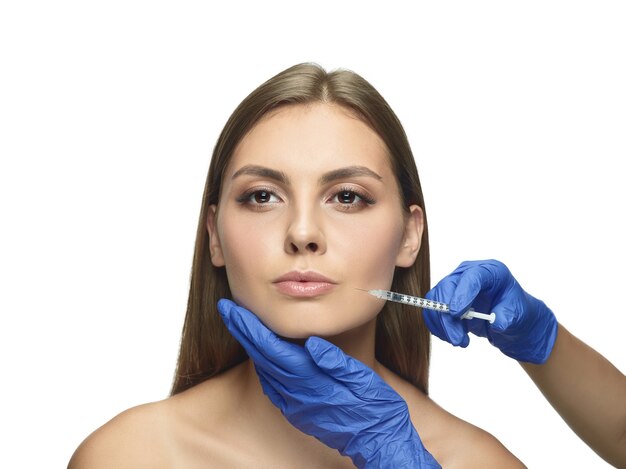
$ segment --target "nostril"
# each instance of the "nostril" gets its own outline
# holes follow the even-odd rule
[[[285,248],[288,253],[292,254],[317,253],[321,247],[319,243],[313,242],[306,243],[306,244],[302,243],[302,244],[295,242],[289,242]]]

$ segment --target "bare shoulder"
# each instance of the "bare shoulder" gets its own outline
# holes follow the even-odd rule
[[[154,469],[176,467],[194,468],[199,467],[206,468],[247,467],[240,461],[245,456],[239,451],[234,451],[225,439],[226,432],[222,430],[232,424],[233,409],[237,409],[240,389],[234,383],[245,367],[239,366],[161,401],[140,405],[124,411],[96,430],[83,441],[71,458],[68,469],[150,468]]]
[[[400,394],[407,403],[413,424],[417,431],[426,449],[432,454],[442,467],[455,468],[524,468],[524,464],[517,458],[496,438],[488,432],[457,417],[442,408],[429,397],[408,382],[395,375],[387,375],[383,378]]]
[[[132,468],[155,468],[164,467],[167,463],[167,454],[166,415],[164,401],[140,405],[124,411],[96,430],[83,441],[73,455],[67,469]]]
[[[442,427],[437,430],[441,431],[438,436],[442,444],[445,444],[445,455],[442,460],[447,468],[525,468],[526,466],[516,457],[494,436],[488,432],[453,415],[433,403],[442,415]]]

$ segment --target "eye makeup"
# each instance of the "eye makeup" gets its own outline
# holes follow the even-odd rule
[[[235,199],[238,204],[249,207],[254,210],[261,211],[270,208],[267,206],[282,202],[282,200],[276,193],[275,189],[268,187],[258,187],[258,186],[249,189]],[[276,199],[278,200],[271,200]]]
[[[374,205],[376,201],[364,191],[352,186],[342,186],[331,191],[324,199],[326,204],[335,204],[338,210],[346,212],[365,208],[368,206]],[[244,191],[241,195],[236,198],[236,202],[241,205],[247,206],[255,210],[260,210],[270,209],[271,205],[283,202],[283,199],[277,194],[275,189],[263,186],[261,187],[257,186]]]
[[[368,206],[374,205],[377,202],[365,192],[352,186],[342,186],[337,190],[333,191],[329,202],[336,202],[341,210],[346,211],[350,211]]]

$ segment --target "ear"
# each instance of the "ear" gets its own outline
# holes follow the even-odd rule
[[[223,267],[225,264],[217,229],[217,205],[210,205],[207,216],[206,225],[209,238],[209,247],[212,264],[216,267]]]
[[[409,267],[413,265],[415,261],[421,245],[422,236],[424,228],[424,217],[423,212],[419,206],[412,204],[409,208],[410,213],[406,218],[404,235],[401,247],[398,253],[396,261],[396,266],[401,267]]]

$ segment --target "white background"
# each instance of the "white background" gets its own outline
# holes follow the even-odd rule
[[[496,258],[506,262],[525,289],[546,302],[564,325],[622,369],[626,371],[622,268],[626,264],[623,167],[626,150],[626,7],[620,1],[448,1],[407,3],[354,1],[278,2],[185,2],[129,1],[55,2],[5,1],[0,8],[0,319],[2,467],[64,467],[78,444],[92,431],[125,408],[168,396],[186,304],[197,217],[212,148],[225,122],[238,103],[260,83],[296,62],[315,61],[327,68],[350,68],[365,77],[383,94],[406,127],[421,175],[430,223],[433,280],[438,280],[466,259]],[[476,337],[466,350],[456,349],[434,338],[430,395],[447,410],[491,432],[531,468],[608,467],[569,430],[516,363]]]

